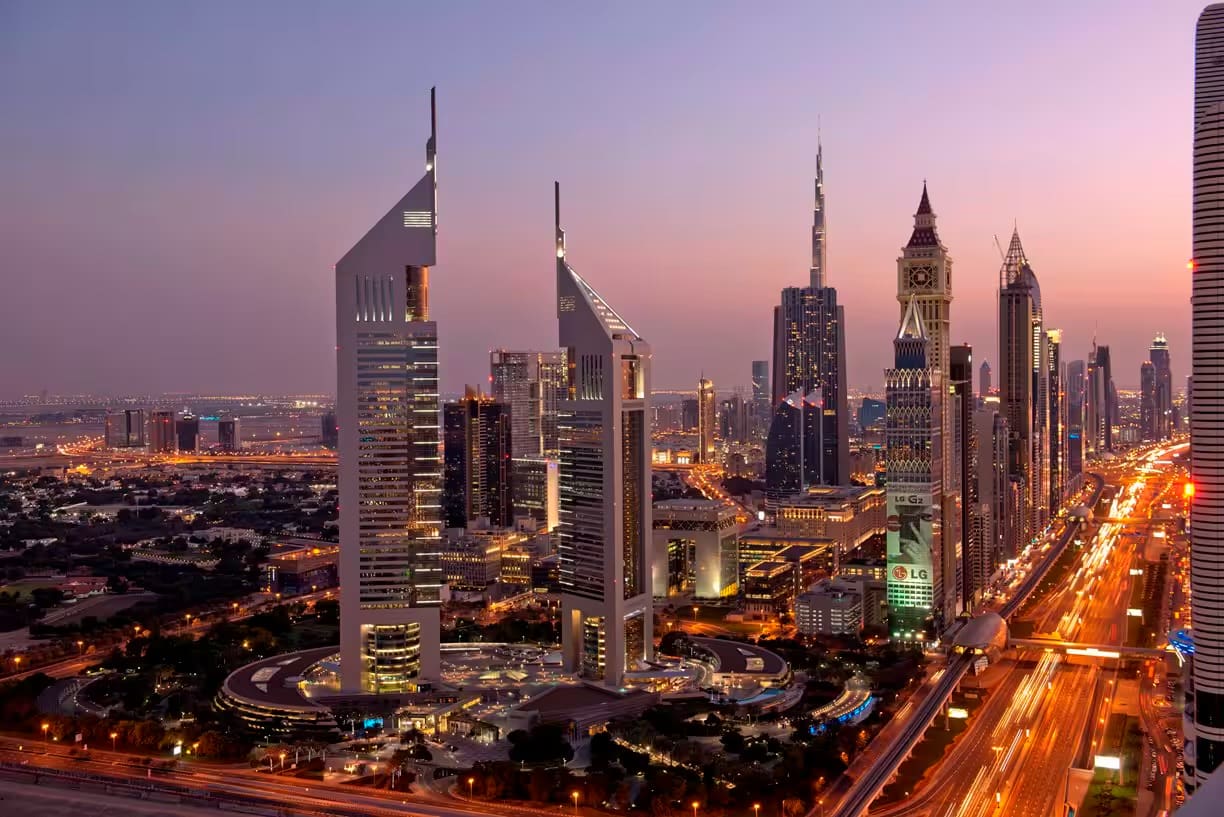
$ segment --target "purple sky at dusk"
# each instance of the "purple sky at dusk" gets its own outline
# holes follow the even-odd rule
[[[953,342],[970,342],[994,366],[998,250],[1015,221],[1042,288],[1048,326],[1064,328],[1064,359],[1084,358],[1093,335],[1111,346],[1116,384],[1134,388],[1151,336],[1164,330],[1172,346],[1175,388],[1182,389],[1189,362],[1190,133],[1194,23],[1204,2],[864,3],[615,3],[52,3],[3,0],[0,14],[0,398],[38,391],[268,393],[334,389],[334,263],[421,174],[430,88],[439,86],[440,245],[431,298],[440,329],[443,391],[486,378],[490,347],[547,348],[556,343],[551,182],[560,179],[570,261],[653,346],[655,387],[691,387],[702,370],[721,388],[748,384],[751,359],[770,357],[771,310],[781,287],[806,284],[818,117],[823,126],[831,283],[846,307],[850,381],[856,387],[880,388],[898,319],[895,258],[908,238],[924,177],[954,264]]]

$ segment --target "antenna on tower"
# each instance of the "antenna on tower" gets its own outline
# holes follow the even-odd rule
[[[994,242],[998,251],[1000,255],[1001,261],[1006,261],[1006,254],[1002,247],[996,233],[993,237]]]

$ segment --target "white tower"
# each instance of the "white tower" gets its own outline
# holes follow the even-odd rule
[[[626,674],[652,655],[653,637],[651,570],[647,551],[652,538],[651,505],[650,347],[567,262],[564,233],[560,226],[559,185],[555,187],[556,212],[557,308],[560,346],[566,350],[569,363],[568,399],[559,404],[560,478],[560,519],[558,539],[562,593],[562,638],[565,668],[608,686],[622,686]]]
[[[439,560],[442,472],[440,444],[437,325],[429,319],[428,279],[436,258],[436,110],[431,90],[431,133],[426,148],[425,174],[336,265],[337,301],[337,421],[339,428],[339,472],[342,686],[346,691],[411,692],[419,678],[439,677],[439,611],[442,581]]]

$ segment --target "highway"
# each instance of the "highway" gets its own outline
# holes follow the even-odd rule
[[[945,668],[932,676],[925,684],[929,689],[922,691],[921,700],[908,711],[904,707],[898,718],[905,718],[899,734],[878,736],[887,740],[887,746],[873,753],[871,767],[858,776],[836,805],[831,804],[826,813],[835,817],[858,817],[865,812],[916,745],[965,675],[975,657],[968,655],[951,655]],[[1038,585],[1069,543],[1077,536],[1083,523],[1069,518],[1043,557],[1021,583],[1000,611],[1004,618],[1014,614]],[[1090,473],[1086,477],[1093,483],[1087,507],[1094,507],[1104,490],[1104,480]],[[810,817],[818,817],[819,811],[825,811],[825,803],[809,812]]]
[[[118,792],[132,797],[149,790],[183,796],[185,803],[223,800],[260,806],[296,815],[339,815],[343,817],[497,817],[518,814],[528,817],[555,813],[500,802],[486,805],[476,802],[445,800],[431,793],[421,795],[286,778],[241,766],[211,766],[185,763],[174,769],[149,771],[141,755],[92,750],[86,755],[70,756],[68,746],[45,746],[42,742],[0,737],[0,779],[22,772],[47,772],[57,777],[41,777],[39,785],[78,785],[83,781],[107,782],[131,791]]]
[[[1003,671],[985,704],[971,716],[970,725],[911,798],[872,809],[879,816],[928,815],[932,817],[1045,817],[1060,810],[1071,766],[1083,766],[1092,753],[1099,750],[1117,683],[1117,672],[1039,649],[1025,651],[993,672]],[[1027,618],[1049,629],[1052,636],[1115,647],[1125,640],[1131,582],[1140,580],[1130,570],[1142,556],[1143,539],[1135,532],[1151,526],[1152,508],[1160,507],[1170,491],[1169,473],[1161,474],[1139,461],[1118,464],[1110,482],[1122,483],[1108,517],[1128,520],[1127,524],[1106,521],[1100,525],[1090,546],[1086,547],[1065,579],[1026,613]],[[888,755],[876,760],[869,775],[860,775],[861,788],[857,798],[845,797],[836,815],[864,814],[872,799],[894,773],[891,762],[908,754],[902,743],[919,730],[925,715],[939,712],[936,703],[954,684],[946,674],[899,738],[894,738]],[[1041,582],[1041,573],[1030,575],[999,611],[1013,618],[1026,597]],[[1046,554],[1044,565],[1052,564],[1081,526],[1071,525]],[[1098,499],[1104,484],[1096,477],[1093,497]],[[1147,688],[1160,679],[1155,672]]]

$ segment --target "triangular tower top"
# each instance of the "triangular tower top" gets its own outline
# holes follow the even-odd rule
[[[936,216],[931,206],[926,181],[924,180],[922,193],[918,207],[914,217],[914,228],[906,247],[912,248],[919,247],[941,247],[935,226]]]
[[[1000,276],[1001,285],[1005,287],[1009,284],[1018,281],[1021,277],[1023,268],[1028,262],[1016,227],[1013,232],[1001,269]]]
[[[927,335],[915,297],[911,295],[907,303],[906,309],[901,322],[897,337],[898,340],[911,339],[927,340]]]
[[[576,312],[579,301],[586,307],[583,311],[592,316],[609,338],[627,333],[640,338],[636,331],[570,266],[566,258],[565,234],[561,224],[559,182],[554,182],[556,251],[558,271],[558,315]]]

